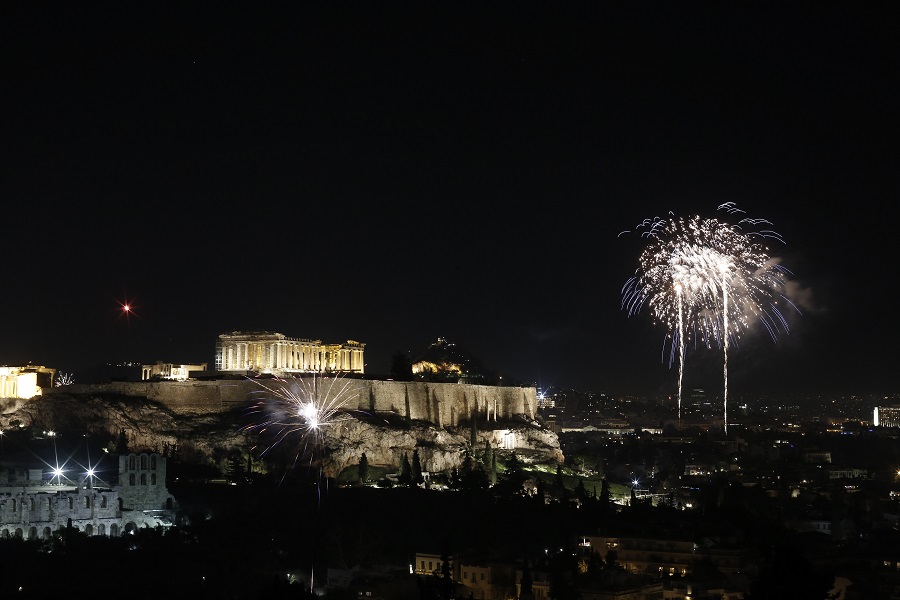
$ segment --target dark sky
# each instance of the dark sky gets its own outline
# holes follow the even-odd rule
[[[0,365],[42,364],[70,372],[111,361],[211,362],[219,333],[262,329],[327,342],[365,342],[367,373],[386,373],[398,351],[414,357],[440,336],[459,345],[505,376],[545,387],[573,387],[613,393],[665,393],[674,389],[677,371],[663,356],[664,331],[646,311],[630,317],[621,307],[623,284],[635,272],[644,239],[619,233],[652,216],[720,216],[717,206],[732,201],[750,216],[767,218],[786,241],[769,249],[791,272],[802,314],[790,317],[790,330],[773,341],[761,327],[751,327],[729,352],[729,393],[885,393],[897,391],[896,225],[898,184],[898,25],[885,3],[630,2],[472,3],[323,2],[191,8],[184,3],[130,4],[99,10],[28,3],[3,11],[2,195],[3,199]],[[722,387],[723,352],[691,350],[685,359],[687,386]],[[126,300],[135,306],[129,319],[118,308]]]

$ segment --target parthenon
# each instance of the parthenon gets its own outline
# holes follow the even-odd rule
[[[277,376],[306,373],[364,373],[364,344],[353,340],[338,344],[323,344],[321,340],[301,338],[290,338],[277,332],[232,332],[220,335],[216,345],[215,365],[217,371],[271,373]]]

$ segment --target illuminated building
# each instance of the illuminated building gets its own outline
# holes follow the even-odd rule
[[[166,458],[156,453],[127,454],[119,457],[119,483],[111,486],[99,480],[92,471],[78,475],[76,481],[69,480],[66,476],[36,469],[4,471],[0,472],[0,539],[15,538],[33,540],[50,540],[54,532],[70,527],[89,536],[120,536],[148,527],[168,527],[177,504],[166,488]]]
[[[884,406],[880,407],[874,407],[874,413],[873,424],[876,426],[896,428],[900,426],[900,406]]]
[[[56,370],[41,366],[28,365],[24,367],[10,367],[6,366],[0,367],[0,398],[11,398],[28,399],[42,394],[42,388],[52,387]]]
[[[241,373],[252,372],[285,376],[308,373],[364,373],[364,350],[365,344],[351,340],[341,344],[323,344],[321,340],[301,338],[290,338],[280,333],[270,332],[233,332],[220,335],[216,345],[215,364],[216,371]]]
[[[462,348],[444,338],[439,338],[411,363],[411,369],[416,378],[437,381],[465,383],[482,383],[488,380],[488,375],[479,361]]]
[[[554,396],[548,395],[544,392],[538,389],[537,394],[537,409],[548,409],[556,407],[556,401]]]
[[[581,546],[585,549],[593,549],[605,561],[609,551],[615,551],[616,561],[629,572],[659,576],[685,576],[691,572],[695,564],[700,558],[709,559],[724,574],[737,574],[749,564],[753,564],[757,559],[752,549],[748,547],[730,548],[717,545],[713,540],[704,540],[703,545],[691,539],[674,539],[670,537],[622,537],[588,536],[582,539]]]
[[[195,365],[175,364],[158,362],[153,365],[142,365],[142,380],[158,379],[184,381],[190,378],[191,371],[206,371],[207,367],[206,363]]]

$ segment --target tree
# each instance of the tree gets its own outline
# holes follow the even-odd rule
[[[392,363],[390,371],[391,378],[397,381],[412,381],[414,378],[410,361],[407,355],[402,352],[397,352],[392,358]]]
[[[535,501],[540,505],[546,504],[546,499],[545,484],[543,478],[538,477],[536,485],[535,497]]]
[[[784,538],[778,540],[745,597],[749,600],[763,600],[779,598],[790,598],[800,600],[834,600],[838,594],[832,594],[834,575],[827,570],[814,564],[807,556],[798,540]]]
[[[369,468],[367,456],[365,452],[363,452],[359,460],[358,467],[358,477],[359,483],[364,483],[367,481],[368,477]]]
[[[492,450],[491,455],[491,461],[489,477],[490,477],[490,483],[493,487],[497,482],[497,460],[496,455]]]
[[[486,439],[483,453],[482,458],[482,463],[486,470],[490,470],[493,463],[493,449],[489,439]]]
[[[555,600],[577,600],[580,596],[575,581],[575,577],[578,569],[577,564],[577,560],[572,553],[565,552],[561,552],[552,557],[549,566],[549,597]]]
[[[412,467],[412,482],[414,485],[418,485],[424,482],[424,479],[422,471],[421,464],[419,456],[418,449],[415,449],[413,454]]]
[[[409,486],[412,484],[412,478],[410,462],[407,453],[404,453],[401,462],[401,470],[398,478],[398,482],[402,485]]]
[[[602,480],[600,496],[599,503],[600,501],[601,521],[604,525],[606,524],[605,520],[612,510],[610,488],[608,480],[604,477]]]
[[[521,495],[523,491],[523,486],[527,476],[520,460],[514,452],[506,462],[504,475],[498,485],[498,491],[512,495]]]
[[[567,493],[562,473],[562,464],[557,464],[556,474],[554,479],[552,492],[557,499],[561,502],[566,500]]]
[[[115,442],[115,449],[118,454],[127,454],[129,450],[128,447],[128,440],[127,435],[125,429],[121,429],[118,437]]]
[[[465,449],[464,453],[464,457],[461,466],[461,475],[464,477],[471,473],[474,468],[474,461],[469,451]]]
[[[440,569],[438,573],[438,597],[442,600],[450,600],[454,598],[454,591],[455,585],[453,577],[453,571],[451,557],[446,547],[442,553]]]
[[[513,452],[506,464],[506,475],[509,477],[522,478],[524,481],[524,474],[522,464],[515,452]]]
[[[474,413],[471,418],[470,435],[470,447],[474,453],[476,447],[477,441],[477,427],[476,418]]]
[[[587,500],[588,496],[587,490],[586,490],[583,479],[579,478],[578,483],[575,489],[574,493],[579,502],[583,504]]]
[[[464,470],[462,475],[461,486],[463,489],[474,490],[481,490],[489,488],[489,476],[481,464],[473,461],[469,457],[470,468]]]
[[[534,600],[533,585],[533,579],[530,567],[530,563],[526,561],[524,565],[520,582],[520,589],[519,600]]]

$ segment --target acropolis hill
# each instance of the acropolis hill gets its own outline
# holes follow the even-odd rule
[[[225,470],[225,455],[235,451],[245,454],[254,444],[254,432],[243,429],[249,420],[266,418],[253,408],[261,403],[278,408],[286,391],[316,384],[319,399],[338,409],[341,418],[322,430],[322,443],[317,460],[326,476],[335,476],[357,463],[364,452],[370,464],[398,468],[404,455],[419,451],[424,470],[441,473],[460,466],[471,443],[469,424],[477,423],[477,448],[489,443],[494,448],[549,462],[563,460],[557,435],[536,421],[536,389],[529,387],[503,387],[455,383],[409,382],[319,376],[293,379],[235,379],[172,381],[114,382],[99,384],[72,384],[48,389],[30,400],[20,400],[0,411],[0,427],[69,428],[114,438],[124,431],[131,447],[153,449],[178,448],[180,454]]]
[[[142,365],[141,381],[110,381],[41,386],[40,393],[29,399],[13,396],[0,402],[0,427],[29,427],[59,430],[63,424],[81,436],[85,430],[115,439],[124,431],[130,447],[151,449],[178,448],[180,455],[221,463],[225,452],[247,454],[249,448],[258,448],[262,433],[251,422],[269,419],[285,421],[298,420],[298,404],[315,403],[321,413],[332,413],[327,427],[319,428],[323,447],[318,454],[324,471],[333,475],[358,462],[363,452],[371,465],[399,466],[404,455],[417,450],[427,470],[445,471],[460,465],[471,446],[473,428],[479,445],[531,455],[558,462],[563,459],[557,436],[538,422],[536,389],[532,387],[487,385],[479,361],[454,344],[440,337],[410,367],[410,381],[366,378],[363,373],[365,344],[351,340],[340,344],[324,344],[319,340],[289,337],[277,332],[233,332],[220,335],[216,347],[215,371],[206,371],[206,365]],[[8,387],[18,389],[11,377]],[[27,374],[33,379],[41,374]]]

